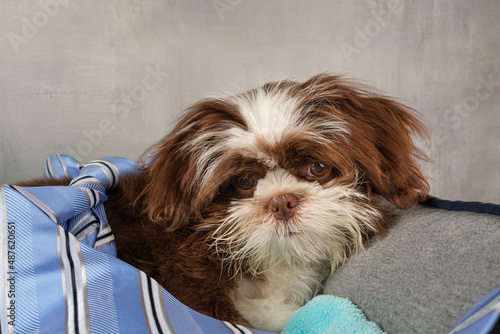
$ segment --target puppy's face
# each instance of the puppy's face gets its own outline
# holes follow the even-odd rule
[[[268,269],[282,265],[330,263],[333,268],[361,245],[367,236],[383,231],[384,212],[378,202],[382,197],[403,209],[410,207],[427,194],[428,187],[414,158],[424,157],[414,146],[410,137],[412,133],[421,135],[426,132],[407,107],[337,76],[322,74],[302,83],[290,81],[275,82],[239,95],[202,101],[192,107],[169,135],[157,145],[152,163],[148,169],[148,182],[143,192],[147,205],[145,209],[151,220],[165,224],[168,229],[173,230],[189,225],[196,231],[206,231],[213,247],[232,270],[257,274]]]

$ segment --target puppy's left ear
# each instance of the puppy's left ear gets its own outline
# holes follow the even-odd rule
[[[371,191],[380,195],[392,202],[400,209],[407,209],[426,198],[429,190],[429,186],[419,164],[420,161],[431,161],[414,143],[411,136],[418,136],[428,139],[428,133],[425,127],[415,116],[415,111],[408,107],[390,98],[382,96],[365,97],[359,98],[357,110],[367,116],[363,126],[368,143],[363,143],[367,154],[373,153],[373,156],[366,160],[368,162],[363,172],[368,180]]]

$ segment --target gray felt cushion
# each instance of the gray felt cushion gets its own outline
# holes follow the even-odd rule
[[[372,246],[352,257],[326,281],[324,293],[347,298],[360,307],[369,319],[377,323],[388,333],[447,333],[471,306],[486,294],[500,285],[500,216],[463,212],[448,211],[419,205],[413,209],[403,212],[384,238],[374,242]]]

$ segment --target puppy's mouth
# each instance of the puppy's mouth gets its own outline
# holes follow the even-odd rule
[[[290,219],[286,220],[279,220],[269,216],[265,223],[268,227],[270,233],[276,236],[284,238],[292,238],[296,236],[300,235],[304,233],[303,227],[304,223],[301,218],[297,215]]]

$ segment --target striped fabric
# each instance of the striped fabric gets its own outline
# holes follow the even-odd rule
[[[93,161],[84,166],[69,156],[59,155],[48,158],[45,170],[45,178],[72,178],[71,185],[54,187],[22,187],[11,185],[2,185],[0,191],[0,237],[1,241],[0,258],[0,333],[7,333],[229,333],[264,333],[217,320],[200,314],[182,304],[153,280],[140,271],[116,258],[116,249],[112,232],[107,222],[102,202],[107,199],[105,191],[116,186],[122,176],[132,172],[139,167],[135,162],[121,158],[109,158]]]

